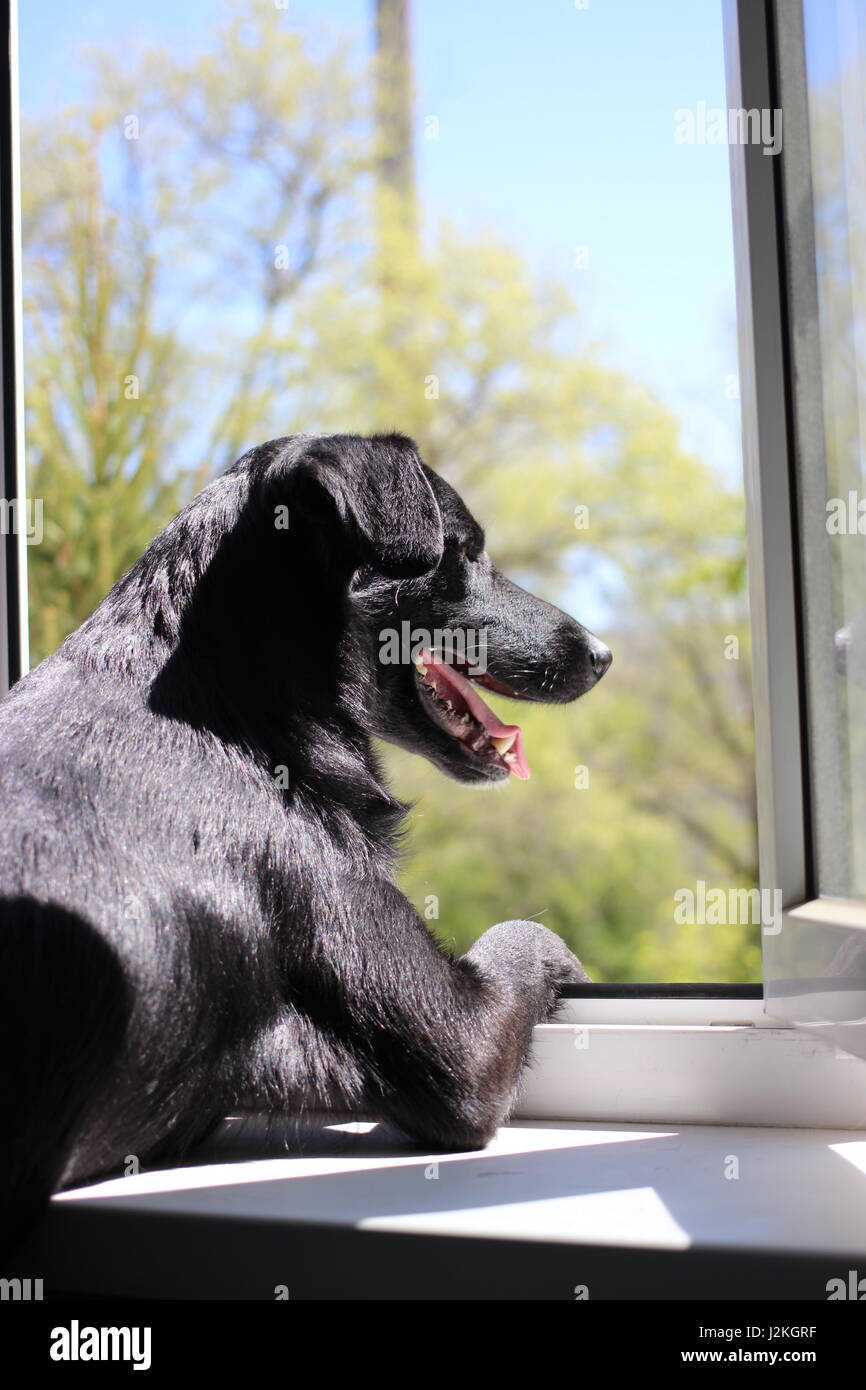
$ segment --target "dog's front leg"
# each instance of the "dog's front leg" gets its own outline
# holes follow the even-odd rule
[[[524,1052],[515,1076],[507,1108],[509,1112],[517,1100],[523,1068],[527,1060],[532,1029],[536,1024],[549,1020],[557,1009],[564,986],[591,982],[580,961],[554,932],[534,921],[517,919],[500,923],[490,928],[478,939],[464,959],[472,964],[493,987],[495,997],[504,1002],[505,1010],[515,991],[524,998],[526,1009],[522,1022],[526,1032]]]
[[[490,928],[464,957],[455,960],[439,947],[406,898],[389,882],[353,885],[321,934],[316,959],[316,992],[327,986],[328,1007],[320,1012],[320,1027],[327,1013],[329,1030],[350,1053],[363,1082],[363,1103],[366,1110],[392,1121],[420,1142],[446,1148],[482,1148],[509,1112],[535,1024],[551,1017],[563,985],[588,979],[579,961],[553,932],[535,922],[511,921]]]

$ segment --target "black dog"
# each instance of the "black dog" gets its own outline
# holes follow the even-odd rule
[[[23,1229],[55,1188],[108,1172],[133,1153],[145,1164],[184,1151],[232,1108],[247,1102],[289,1113],[334,1108],[388,1119],[425,1146],[482,1147],[509,1112],[534,1025],[552,1015],[561,986],[587,977],[558,936],[533,921],[495,925],[459,960],[443,952],[392,880],[395,832],[405,809],[385,789],[369,740],[373,734],[421,754],[463,782],[488,783],[529,774],[519,730],[501,723],[478,695],[479,684],[525,700],[570,701],[593,686],[611,663],[609,650],[568,616],[501,577],[485,552],[483,534],[452,488],[423,465],[411,440],[396,436],[286,437],[251,451],[176,516],[83,626],[14,689],[0,709],[3,823],[0,839],[0,967],[3,1085],[2,1205],[6,1238]],[[446,659],[434,636],[404,662],[384,661],[383,633],[422,631],[485,633],[488,669]]]

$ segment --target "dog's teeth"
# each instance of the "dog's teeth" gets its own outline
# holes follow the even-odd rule
[[[415,662],[416,668],[422,676],[426,676],[428,669],[419,656],[417,657]]]
[[[503,757],[507,756],[517,736],[517,732],[515,731],[510,734],[498,737],[491,737],[491,743],[498,753]]]

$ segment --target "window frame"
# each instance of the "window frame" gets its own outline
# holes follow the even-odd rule
[[[13,529],[0,526],[0,698],[29,669],[26,539],[26,527],[20,523],[26,508],[22,348],[21,242],[20,197],[20,138],[18,84],[17,0],[0,0],[0,24],[7,37],[8,64],[2,66],[0,101],[0,447],[3,459],[3,498],[14,507],[18,525]]]
[[[762,889],[782,890],[782,927],[763,935],[765,1012],[779,1021],[821,1031],[835,1044],[866,1055],[864,1029],[855,1016],[866,1014],[861,976],[851,983],[846,1004],[814,962],[866,930],[866,903],[827,894],[846,882],[847,831],[844,820],[829,564],[823,530],[827,492],[815,242],[811,218],[801,212],[813,206],[802,0],[723,0],[729,108],[783,110],[783,135],[781,153],[769,159],[758,145],[730,145],[753,655],[759,860]]]
[[[794,492],[788,441],[785,335],[777,213],[777,160],[782,156],[766,157],[760,144],[730,144],[744,478],[752,645],[759,864],[761,889],[781,890],[783,909],[804,902],[809,895],[807,804],[805,795],[796,562],[792,525]],[[766,6],[749,0],[723,0],[728,109],[773,109],[770,40]]]

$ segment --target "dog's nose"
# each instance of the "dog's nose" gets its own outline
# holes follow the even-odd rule
[[[596,639],[593,639],[589,655],[590,664],[597,683],[611,666],[612,658],[612,652],[606,645]]]

